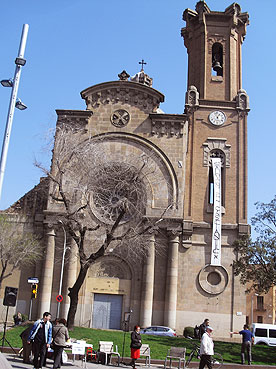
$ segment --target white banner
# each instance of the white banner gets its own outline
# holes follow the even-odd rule
[[[213,219],[212,240],[211,265],[216,266],[221,266],[221,158],[211,158],[212,162],[213,175],[214,185],[213,208]]]

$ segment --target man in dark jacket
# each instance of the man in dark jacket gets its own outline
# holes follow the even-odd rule
[[[199,326],[199,339],[201,339],[203,335],[206,331],[206,327],[209,326],[209,320],[210,319],[206,318],[203,323]]]
[[[30,344],[32,341],[32,349],[34,357],[33,361],[34,369],[41,368],[45,361],[48,347],[50,347],[52,339],[52,325],[50,321],[51,319],[51,315],[49,312],[45,312],[42,319],[37,320],[34,324],[29,335],[27,343]]]

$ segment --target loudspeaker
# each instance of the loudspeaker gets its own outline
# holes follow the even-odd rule
[[[6,287],[5,289],[5,293],[3,303],[4,306],[10,306],[14,307],[16,305],[16,301],[17,297],[18,288],[10,287]]]

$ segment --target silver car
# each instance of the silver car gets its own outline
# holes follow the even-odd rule
[[[168,327],[162,326],[151,326],[140,330],[141,335],[142,334],[155,335],[162,336],[166,336],[175,337],[176,335],[175,331],[172,329]]]

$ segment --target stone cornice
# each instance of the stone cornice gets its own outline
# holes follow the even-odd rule
[[[186,114],[179,115],[175,114],[150,114],[151,122],[152,122],[151,129],[151,133],[152,135],[163,136],[165,135],[169,137],[175,136],[178,137],[182,137],[183,135],[183,128],[185,124],[188,120],[188,118]]]
[[[127,104],[135,106],[148,113],[154,112],[159,108],[160,103],[164,101],[164,95],[158,91],[150,87],[134,82],[118,80],[118,81],[106,82],[89,87],[81,92],[81,97],[86,100],[87,109],[94,110],[103,105],[120,103],[118,104]]]
[[[190,40],[194,35],[197,29],[198,24],[202,23],[206,24],[207,22],[210,23],[213,21],[218,21],[218,20],[222,23],[230,25],[232,29],[237,31],[241,36],[241,40],[242,42],[246,34],[246,27],[249,23],[249,16],[247,12],[241,12],[241,8],[239,4],[235,3],[226,8],[224,12],[212,11],[208,8],[207,4],[202,2],[200,6],[194,11],[190,9],[186,9],[183,14],[183,20],[186,21],[186,27],[181,29],[181,35],[184,39],[185,46],[189,49],[190,44]]]
[[[213,100],[199,99],[199,105],[200,107],[217,108],[228,109],[232,109],[230,110],[236,109],[236,102],[234,101],[217,101]]]
[[[83,110],[56,110],[57,116],[58,114],[58,119],[57,124],[63,124],[66,126],[70,126],[75,131],[82,131],[86,132],[88,130],[84,127],[89,123],[89,118],[93,115],[93,111]]]

